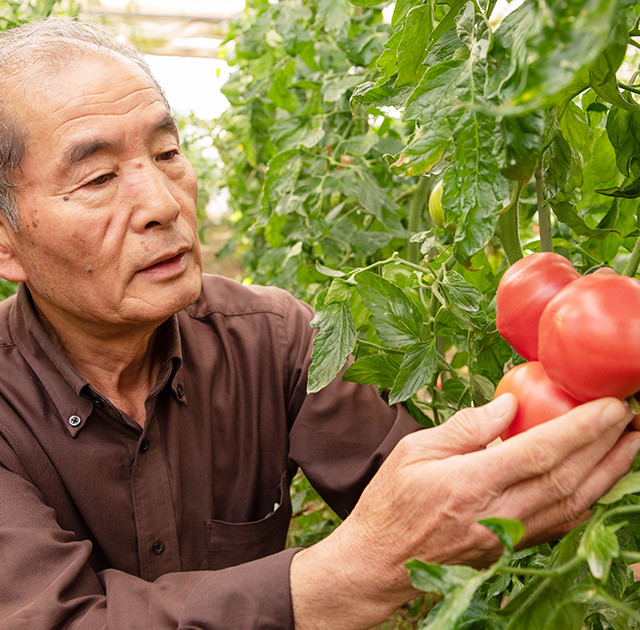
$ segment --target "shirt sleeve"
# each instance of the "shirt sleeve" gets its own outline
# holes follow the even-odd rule
[[[291,381],[289,392],[290,459],[302,469],[313,486],[328,504],[343,518],[350,512],[365,487],[387,456],[402,437],[423,427],[415,421],[404,406],[399,404],[389,406],[376,387],[343,381],[340,374],[328,385],[317,393],[307,394],[307,374],[311,360],[314,332],[309,323],[313,316],[312,308],[302,302],[294,303],[294,298],[285,298],[289,306],[285,309]]]
[[[61,529],[51,508],[46,505],[40,492],[22,476],[0,467],[0,549],[2,553],[2,569],[0,573],[0,626],[14,630],[41,628],[104,628],[122,630],[137,628],[170,628],[212,630],[235,628],[287,629],[294,628],[289,583],[289,566],[295,550],[287,550],[262,559],[219,571],[198,571],[166,574],[152,582],[112,569],[94,573],[89,564],[91,542],[76,539],[72,533]]]

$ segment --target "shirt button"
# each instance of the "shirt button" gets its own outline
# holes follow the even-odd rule
[[[80,417],[76,415],[73,415],[69,417],[68,421],[71,427],[76,427],[80,425],[82,421]]]
[[[176,388],[176,391],[179,398],[182,398],[184,395],[184,389],[182,385],[180,384],[178,384]]]
[[[144,439],[141,443],[139,449],[141,453],[144,453],[148,451],[150,446],[150,443],[148,439]]]
[[[153,553],[157,556],[160,556],[165,550],[165,544],[160,540],[156,540],[152,545],[152,549]]]

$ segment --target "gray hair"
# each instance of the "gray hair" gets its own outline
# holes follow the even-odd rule
[[[20,168],[27,146],[27,131],[18,122],[8,106],[7,97],[12,88],[24,81],[33,80],[34,76],[48,74],[52,68],[59,67],[89,50],[122,56],[138,65],[152,80],[168,109],[170,109],[164,93],[141,54],[132,47],[117,40],[112,31],[95,23],[78,21],[61,17],[51,17],[41,21],[36,21],[0,32],[0,210],[6,217],[14,230],[18,230],[19,216],[15,195],[16,187],[13,176],[16,170]]]

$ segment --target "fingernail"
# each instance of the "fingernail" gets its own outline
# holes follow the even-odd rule
[[[620,423],[624,420],[626,420],[626,411],[624,405],[619,401],[612,402],[605,406],[601,413],[601,420],[604,426],[613,426]]]
[[[512,397],[509,395],[503,394],[489,403],[490,410],[494,415],[501,416],[511,412],[513,405]]]

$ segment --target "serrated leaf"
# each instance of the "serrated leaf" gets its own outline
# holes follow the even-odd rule
[[[510,75],[505,77],[503,72],[501,91],[503,103],[499,110],[503,115],[518,115],[548,106],[557,102],[563,91],[570,87],[589,65],[595,61],[608,42],[616,7],[616,0],[574,0],[570,2],[556,2],[544,3],[526,2],[503,21],[496,33],[496,38],[499,42],[505,32],[509,37],[503,44],[504,48],[510,50]]]
[[[434,341],[419,342],[408,347],[390,392],[389,399],[390,404],[405,401],[426,385],[433,375],[438,365],[438,356]]]
[[[322,85],[321,92],[326,102],[334,102],[338,100],[349,91],[362,82],[364,78],[364,74],[346,74],[334,76],[327,79]]]
[[[478,311],[483,300],[482,294],[476,287],[465,280],[462,275],[455,271],[449,271],[440,284],[443,289],[450,307],[455,307],[467,312],[474,312]]]
[[[511,180],[523,181],[531,178],[542,150],[542,140],[545,127],[546,116],[542,110],[538,110],[519,117],[506,117],[499,121],[497,127],[499,133],[496,137],[496,144],[494,151],[497,156],[501,174]]]
[[[491,571],[481,572],[466,566],[444,566],[423,562],[419,560],[413,560],[406,564],[409,568],[412,585],[416,588],[428,592],[440,592],[444,594],[444,600],[440,603],[436,616],[430,616],[422,627],[429,630],[451,630],[458,627],[457,623],[462,617],[470,606],[475,592],[492,575]]]
[[[479,405],[483,405],[489,402],[493,399],[495,392],[495,387],[491,380],[481,374],[471,374],[470,379],[471,393],[474,404]]]
[[[377,354],[360,357],[346,369],[343,375],[343,380],[365,384],[376,385],[383,388],[388,389],[392,387],[400,365],[400,361],[393,355],[387,354]]]
[[[356,275],[357,289],[362,298],[365,305],[372,313],[372,319],[381,342],[391,348],[404,348],[420,340],[423,321],[422,316],[417,305],[411,301],[398,286],[375,274],[367,271]]]
[[[624,187],[617,187],[606,189],[597,189],[596,192],[604,195],[629,199],[634,199],[640,197],[640,176],[639,176]]]
[[[446,400],[457,409],[463,406],[470,406],[471,402],[470,391],[470,384],[461,379],[454,377],[445,380],[442,385],[442,393]]]
[[[324,299],[323,306],[334,302],[347,302],[351,297],[354,289],[353,286],[340,278],[334,278],[327,290]]]
[[[431,170],[443,160],[451,158],[451,166],[445,171],[443,204],[447,209],[448,221],[456,225],[455,252],[459,260],[465,262],[483,247],[493,235],[498,215],[509,196],[509,182],[500,174],[497,162],[487,158],[487,147],[495,144],[496,122],[491,116],[481,113],[480,108],[487,102],[485,92],[487,81],[487,54],[491,39],[490,29],[482,16],[476,16],[473,5],[469,2],[457,22],[457,36],[464,48],[464,55],[433,66],[429,69],[407,103],[405,119],[419,121],[422,125],[413,140],[402,153],[396,165],[411,174],[417,174]]]
[[[619,556],[620,550],[618,540],[614,526],[606,526],[601,522],[596,525],[592,525],[588,527],[580,543],[578,554],[586,559],[592,574],[596,579],[603,579],[608,576],[611,562]]]
[[[345,273],[339,270],[333,269],[326,266],[316,261],[316,268],[318,272],[324,275],[334,278],[341,278],[345,276]]]
[[[640,472],[630,472],[621,478],[604,496],[599,499],[597,503],[601,505],[609,505],[618,501],[628,494],[640,493]]]
[[[312,327],[320,329],[314,340],[313,347],[312,359],[308,374],[307,393],[313,393],[319,391],[332,381],[345,364],[355,345],[356,339],[356,328],[348,305],[344,302],[333,302],[318,310],[311,323]]]
[[[626,176],[637,176],[640,172],[640,112],[629,111],[616,107],[612,107],[606,122],[606,132],[615,150],[616,162],[621,173]]]
[[[514,548],[522,538],[525,532],[525,526],[518,520],[503,518],[492,517],[479,520],[479,523],[489,529],[498,536],[500,541],[508,551],[513,552]]]
[[[397,64],[398,74],[395,85],[397,87],[409,84],[413,85],[419,80],[425,69],[422,63],[425,57],[425,51],[433,29],[431,4],[424,4],[413,8],[407,12],[401,40],[398,45],[398,60]]]

